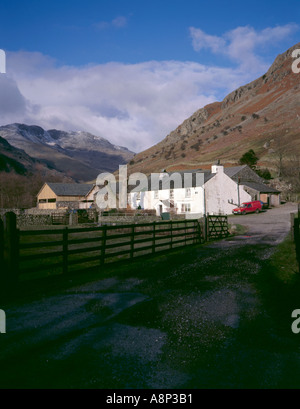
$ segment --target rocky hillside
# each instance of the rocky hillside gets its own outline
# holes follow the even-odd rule
[[[17,175],[26,176],[26,177],[31,176],[37,173],[41,176],[47,178],[53,179],[54,178],[63,179],[67,182],[72,180],[65,177],[62,173],[50,168],[44,163],[38,160],[31,157],[27,154],[22,149],[16,148],[10,145],[8,141],[0,136],[0,173],[13,173]]]
[[[46,167],[53,169],[76,181],[90,181],[96,178],[99,173],[106,171],[112,172],[119,168],[118,166],[127,162],[135,155],[126,148],[114,145],[104,138],[98,137],[86,132],[67,132],[56,130],[47,130],[35,125],[30,126],[23,124],[11,124],[0,127],[0,136],[8,141],[11,146],[24,150],[31,157],[46,165]]]
[[[248,84],[242,86],[230,94],[221,102],[215,102],[199,110],[186,120],[158,144],[136,155],[130,162],[129,173],[140,171],[148,173],[159,171],[164,168],[168,171],[192,168],[207,168],[218,159],[225,165],[229,166],[237,164],[242,155],[250,149],[254,150],[259,159],[258,166],[267,167],[275,174],[283,163],[298,155],[300,160],[300,74],[292,73],[291,66],[294,60],[291,55],[293,50],[300,47],[299,43],[277,57],[271,67],[263,76]]]

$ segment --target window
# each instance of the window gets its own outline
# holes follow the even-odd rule
[[[48,203],[55,203],[56,202],[56,198],[50,198],[52,199],[48,199]]]
[[[191,196],[191,189],[190,188],[186,188],[185,192],[185,196],[186,198],[190,198]]]
[[[174,189],[170,189],[170,193],[169,197],[170,199],[174,199]]]
[[[181,206],[181,211],[182,213],[186,213],[191,212],[191,204],[189,203],[182,203]]]
[[[158,199],[158,191],[154,191],[154,199]]]
[[[45,203],[48,201],[45,199],[39,199],[39,203]]]

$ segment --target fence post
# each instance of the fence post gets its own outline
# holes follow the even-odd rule
[[[299,268],[298,269],[299,274],[300,272],[300,229],[300,218],[295,218],[294,221],[294,239],[296,250],[296,256]]]
[[[155,253],[155,240],[156,226],[156,222],[154,221],[152,225],[153,225],[153,240],[152,249],[152,253]]]
[[[63,274],[66,274],[68,271],[68,227],[65,227],[63,230]]]
[[[203,219],[203,234],[204,242],[208,241],[207,240],[207,230],[208,232],[207,223],[207,217],[205,213],[204,212]]]
[[[173,221],[172,220],[170,221],[171,227],[171,238],[170,249],[174,248],[173,247]]]
[[[198,241],[201,245],[202,241],[202,233],[200,220],[197,220],[197,226],[198,231],[197,233]]]
[[[4,260],[4,227],[2,219],[0,217],[0,265],[3,266]]]
[[[4,214],[3,223],[3,243],[2,247],[3,253],[4,269],[2,269],[1,286],[3,290],[5,289],[12,290],[15,285],[17,284],[18,280],[19,238],[18,230],[16,226],[16,216],[14,212],[8,212]]]
[[[290,213],[290,217],[291,231],[292,239],[294,236],[294,225],[295,215],[294,213]]]
[[[106,245],[107,231],[107,227],[108,226],[104,225],[102,227],[102,239],[101,256],[100,265],[103,265],[105,262],[105,251]]]
[[[135,225],[132,225],[131,232],[130,248],[130,259],[132,259],[134,254],[134,239]]]
[[[210,216],[207,212],[206,223],[206,238],[208,242],[210,239]]]

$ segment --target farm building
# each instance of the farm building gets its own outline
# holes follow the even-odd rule
[[[200,217],[204,214],[231,214],[234,207],[244,202],[256,200],[261,200],[267,206],[278,206],[280,203],[280,192],[268,185],[247,165],[226,168],[218,164],[212,166],[210,171],[204,170],[191,170],[176,172],[170,174],[162,172],[160,175],[161,182],[165,179],[170,181],[175,173],[181,175],[182,180],[184,180],[184,175],[192,174],[191,183],[189,186],[183,185],[173,189],[171,185],[160,183],[154,190],[149,177],[148,190],[141,192],[132,191],[128,196],[128,200],[131,208],[155,209],[157,215],[166,212],[183,213],[196,215]],[[202,183],[197,183],[197,175],[203,174]]]
[[[37,196],[37,207],[40,209],[89,209],[94,202],[94,196],[98,190],[97,186],[92,184],[64,183],[45,183],[39,192]]]

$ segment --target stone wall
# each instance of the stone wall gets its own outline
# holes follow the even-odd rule
[[[155,221],[162,221],[161,217],[154,214],[149,214],[141,212],[136,214],[132,213],[120,215],[116,214],[109,214],[105,216],[100,214],[94,209],[89,209],[71,212],[67,212],[69,213],[68,217],[69,225],[74,225],[88,222],[93,225],[94,223],[99,225],[106,224],[113,225],[122,224],[151,223]],[[17,219],[17,228],[29,228],[35,226],[45,226],[52,225],[52,214],[66,214],[66,210],[61,210],[41,209],[34,208],[30,209],[0,209],[0,217],[3,217],[6,212],[15,212]],[[181,220],[185,218],[184,215],[171,215],[171,220]],[[84,216],[82,212],[86,212],[88,221]],[[196,218],[196,216],[191,218]]]
[[[2,218],[6,212],[13,212],[16,214],[17,224],[17,228],[22,228],[34,226],[43,226],[52,225],[52,221],[51,214],[58,211],[43,209],[32,208],[34,209],[0,209],[0,217]]]
[[[1,208],[0,213],[1,218],[3,217],[5,213],[13,211],[16,215],[17,223],[17,227],[20,228],[28,227],[33,226],[40,226],[51,225],[52,223],[52,219],[50,214],[37,214],[27,213],[23,211],[21,211],[17,209],[2,209]]]
[[[98,222],[100,225],[105,224],[115,224],[115,225],[119,224],[123,224],[144,223],[151,223],[155,221],[161,220],[161,218],[160,217],[152,216],[148,216],[143,215],[139,216],[99,216],[98,218]]]

